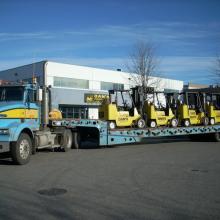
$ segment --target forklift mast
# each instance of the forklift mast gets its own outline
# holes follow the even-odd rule
[[[137,86],[132,88],[131,87],[132,93],[132,99],[134,103],[134,104],[138,110],[141,114],[142,115],[144,115],[144,103],[147,99],[147,95],[149,94],[153,94],[154,92],[154,88],[152,87],[147,87]]]

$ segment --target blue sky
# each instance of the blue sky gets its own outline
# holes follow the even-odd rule
[[[130,53],[135,42],[139,40],[153,43],[156,48],[156,53],[160,61],[160,65],[158,71],[165,77],[183,80],[186,82],[201,83],[212,83],[210,76],[210,72],[214,64],[215,55],[220,52],[220,0],[137,0],[133,1],[125,0],[113,0],[109,1],[101,0],[83,0],[79,1],[71,0],[35,0],[0,0],[0,70],[2,70],[42,60],[48,60],[102,68],[113,69],[120,68],[124,70]]]

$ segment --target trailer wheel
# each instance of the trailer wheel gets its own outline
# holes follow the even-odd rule
[[[185,127],[189,127],[190,126],[190,122],[189,119],[185,119],[183,122],[183,124]]]
[[[81,143],[81,139],[80,132],[74,132],[73,135],[73,148],[78,149],[80,148]]]
[[[32,143],[31,139],[29,135],[25,133],[21,133],[17,141],[17,142],[12,143],[11,146],[10,150],[13,162],[14,162],[19,165],[27,164],[29,162],[32,152]]]
[[[178,120],[176,118],[172,118],[174,119],[171,119],[170,125],[172,126],[170,127],[177,127],[178,125]]]
[[[209,124],[209,121],[208,117],[203,117],[202,119],[202,123],[205,127],[206,126]]]
[[[62,135],[61,148],[66,152],[71,149],[73,141],[72,133],[70,129],[65,129]]]
[[[220,142],[220,132],[216,132],[215,134],[214,132],[214,141],[219,142]]]
[[[137,127],[143,129],[146,125],[145,120],[141,118],[141,120],[140,118],[137,122]]]
[[[209,120],[210,125],[214,125],[215,123],[215,119],[214,118],[210,118],[210,122]]]

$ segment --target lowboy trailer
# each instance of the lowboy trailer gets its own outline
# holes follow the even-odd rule
[[[114,130],[109,129],[108,122],[100,120],[93,120],[81,119],[79,120],[69,120],[53,121],[53,126],[57,125],[66,127],[74,130],[74,134],[73,141],[75,148],[79,148],[84,141],[91,140],[97,144],[97,146],[107,146],[125,144],[136,143],[140,143],[144,140],[148,138],[163,137],[167,137],[185,135],[189,135],[192,137],[201,135],[201,136],[205,137],[211,141],[215,141],[220,142],[220,125],[197,126],[187,127],[181,127],[171,128],[167,127],[151,128],[146,128],[142,129],[134,128],[114,129]]]

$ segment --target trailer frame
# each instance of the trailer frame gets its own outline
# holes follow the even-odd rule
[[[64,126],[71,129],[78,134],[79,138],[78,139],[80,142],[84,140],[89,138],[93,138],[97,141],[97,145],[102,146],[108,146],[115,145],[136,143],[140,143],[147,139],[147,138],[164,137],[191,135],[211,134],[215,135],[220,136],[220,124],[204,126],[179,127],[173,128],[169,127],[147,128],[142,129],[134,128],[127,128],[110,130],[107,121],[87,119],[74,119],[72,120],[53,121],[52,124],[53,126],[57,126],[57,124]]]

